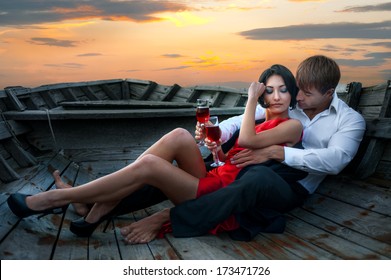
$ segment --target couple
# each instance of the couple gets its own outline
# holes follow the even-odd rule
[[[73,189],[60,180],[59,174],[55,174],[57,189],[31,196],[18,193],[11,195],[7,201],[10,208],[17,216],[22,217],[38,214],[52,213],[57,209],[73,203],[79,213],[84,212],[86,203],[95,203],[86,216],[71,223],[71,231],[80,236],[89,236],[100,223],[113,215],[145,208],[168,198],[177,206],[166,209],[142,220],[122,228],[121,233],[127,243],[147,243],[163,231],[171,231],[175,237],[187,237],[227,231],[232,238],[239,240],[251,240],[259,231],[278,232],[284,231],[281,215],[303,204],[307,196],[314,192],[326,175],[339,173],[354,157],[365,130],[365,121],[359,114],[350,108],[336,96],[335,90],[340,78],[340,70],[335,61],[325,56],[314,56],[306,59],[299,65],[295,80],[291,72],[283,66],[275,65],[263,72],[258,82],[252,83],[248,91],[248,101],[243,115],[231,118],[221,123],[222,141],[229,139],[240,126],[239,138],[226,155],[219,148],[219,156],[225,159],[225,165],[207,172],[198,147],[190,133],[182,129],[177,129],[165,135],[145,152],[133,163],[118,171]],[[221,144],[208,141],[208,148],[212,149]],[[255,119],[265,119],[261,124],[254,126]],[[304,149],[294,146],[302,141]],[[265,108],[258,106],[258,100],[262,101]],[[201,137],[199,129],[195,138]],[[178,166],[171,165],[175,159]]]

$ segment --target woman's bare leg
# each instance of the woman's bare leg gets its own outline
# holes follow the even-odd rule
[[[108,202],[104,202],[102,203],[98,202],[93,205],[91,209],[85,217],[84,220],[89,223],[94,223],[98,222],[101,218],[107,214],[117,206],[120,201],[121,200],[115,200],[117,201]]]
[[[140,160],[143,156],[152,154],[162,158],[170,162],[176,161],[179,167],[195,177],[201,177],[205,176],[205,169],[203,168],[199,169],[198,166],[204,165],[201,155],[194,157],[190,164],[188,162],[189,157],[192,158],[192,154],[198,155],[199,148],[193,144],[194,140],[190,133],[183,129],[176,129],[165,135],[158,141],[144,152],[137,160]],[[85,222],[93,223],[99,220],[104,215],[110,212],[120,201],[119,199],[117,202],[100,203],[92,208],[85,218]],[[181,145],[178,145],[178,141],[187,143],[190,142],[189,145],[185,144],[185,149],[187,149],[186,156],[184,159],[182,151],[178,152],[177,148]],[[165,148],[168,146],[173,148]]]
[[[105,202],[119,200],[133,192],[141,187],[145,184],[149,184],[160,188],[175,204],[195,197],[198,185],[198,178],[205,176],[206,173],[204,164],[198,148],[194,140],[190,134],[182,129],[178,129],[163,137],[135,162],[128,166],[118,171],[78,187],[78,188],[53,190],[26,198],[27,206],[34,210],[41,210],[77,202],[82,203]],[[172,160],[177,160],[179,168],[175,167],[171,163]]]
[[[55,184],[57,189],[61,189],[72,188],[72,186],[62,181],[59,170],[55,170],[52,175],[55,181]],[[86,204],[78,203],[74,203],[72,204],[74,208],[76,213],[81,216],[83,216],[87,215],[90,210],[87,206]]]

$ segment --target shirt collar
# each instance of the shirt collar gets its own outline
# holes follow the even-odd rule
[[[336,113],[338,112],[339,104],[339,100],[340,100],[336,92],[336,90],[333,95],[332,101],[331,102],[329,108],[324,111],[319,113],[318,115],[321,116],[326,114],[326,115],[330,114],[331,110],[334,109],[332,110]],[[308,116],[304,113],[303,109],[302,109],[297,106],[293,111],[297,111],[304,116],[308,118]],[[317,118],[315,117],[312,121]]]
[[[332,100],[330,105],[329,110],[331,110],[331,108],[335,108],[333,109],[337,112],[338,111],[339,97],[338,97],[336,92],[334,92]]]

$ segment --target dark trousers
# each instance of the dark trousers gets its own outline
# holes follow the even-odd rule
[[[116,216],[122,215],[146,208],[159,203],[168,199],[164,193],[157,188],[149,185],[145,185],[144,187],[129,195],[126,198],[122,199],[120,203],[113,209],[112,214]]]
[[[285,224],[281,218],[283,214],[303,204],[308,194],[296,181],[305,177],[307,173],[303,172],[273,161],[262,164],[249,166],[239,173],[236,180],[228,186],[214,192],[192,200],[187,201],[171,209],[170,216],[174,237],[187,237],[203,235],[233,214],[241,225],[239,229],[230,233],[231,237],[238,240],[251,240],[259,231],[270,232],[282,232]],[[168,199],[159,189],[150,186],[146,186],[122,200],[120,204],[113,210],[113,214],[118,215],[125,214],[151,206]]]
[[[279,163],[267,165],[254,165],[242,171],[234,182],[228,186],[212,193],[203,196],[193,200],[187,201],[171,209],[170,215],[174,237],[187,237],[204,235],[211,229],[228,218],[233,213],[242,227],[230,234],[232,238],[240,240],[251,240],[259,231],[274,232],[282,232],[285,224],[281,219],[283,214],[303,204],[309,193],[299,184],[295,182],[305,177],[307,173],[296,170]]]

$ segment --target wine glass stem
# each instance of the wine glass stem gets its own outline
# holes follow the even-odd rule
[[[214,154],[214,161],[217,165],[219,162],[218,153],[217,148],[213,150]]]
[[[203,131],[203,134],[205,134],[205,123],[200,123],[200,125]],[[204,136],[201,140],[200,138],[199,145],[203,145],[201,146],[205,145],[204,137],[205,138]]]

